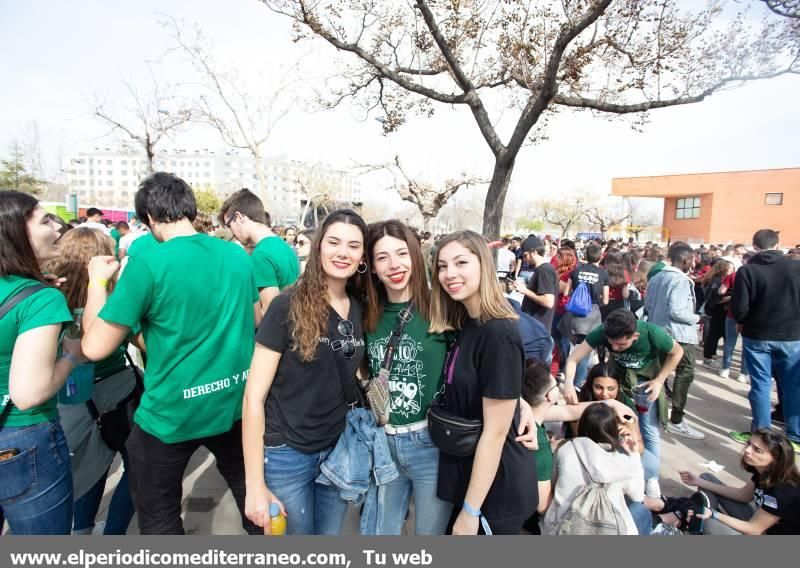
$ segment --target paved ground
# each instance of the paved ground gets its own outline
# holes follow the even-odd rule
[[[661,487],[665,495],[687,495],[691,492],[679,482],[678,470],[687,469],[698,472],[709,471],[700,464],[713,460],[726,468],[717,476],[727,483],[743,483],[747,477],[739,467],[739,455],[743,447],[729,438],[726,433],[731,430],[749,430],[750,412],[747,398],[748,386],[731,379],[718,378],[717,372],[698,364],[695,382],[690,391],[687,406],[687,419],[696,427],[706,434],[706,439],[698,441],[675,436],[662,431]],[[187,534],[244,534],[236,506],[222,478],[216,470],[212,457],[204,451],[198,451],[189,465],[184,483],[184,523]],[[345,534],[357,534],[358,518],[356,511],[351,509],[345,528]],[[99,518],[104,517],[110,494],[119,476],[118,470],[111,476]],[[128,534],[138,534],[135,517]],[[733,368],[738,369],[738,350]],[[775,392],[772,399],[777,402]]]

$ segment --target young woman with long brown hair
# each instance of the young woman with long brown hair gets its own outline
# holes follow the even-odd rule
[[[400,535],[412,495],[415,501],[415,535],[444,534],[453,506],[438,498],[436,492],[440,450],[432,443],[428,430],[427,412],[433,398],[442,385],[442,372],[448,345],[445,333],[430,333],[430,296],[422,251],[418,240],[408,227],[399,221],[389,220],[370,225],[368,244],[371,272],[367,287],[368,297],[365,322],[368,360],[371,376],[377,376],[380,372],[393,330],[397,328],[401,312],[411,306],[411,318],[405,326],[392,359],[389,379],[391,398],[391,411],[388,423],[385,427],[390,453],[400,475],[396,480],[379,486],[372,498],[368,498],[362,515],[374,515],[374,534]]]
[[[753,433],[742,452],[741,468],[751,476],[750,480],[741,487],[732,487],[725,485],[714,476],[706,473],[699,475],[686,471],[680,471],[681,481],[690,486],[695,486],[705,495],[708,508],[697,514],[705,518],[703,534],[800,535],[800,473],[797,468],[795,452],[790,440],[782,433],[763,428]],[[725,512],[720,512],[720,504]]]
[[[91,534],[104,491],[108,472],[116,453],[107,446],[85,404],[59,405],[59,414],[71,453],[75,504],[74,509],[73,534]],[[95,256],[114,256],[114,240],[97,229],[78,227],[65,234],[59,241],[60,256],[42,263],[43,270],[67,278],[60,288],[73,315],[85,307],[89,282],[88,263]],[[111,356],[94,364],[94,383],[91,397],[99,414],[112,410],[134,390],[137,370],[127,366],[125,354],[128,344],[124,341]],[[111,499],[103,532],[107,535],[124,535],[133,516],[134,510],[129,490],[127,453],[122,450],[121,455],[125,469]],[[114,282],[109,282],[109,289],[113,289]]]
[[[364,356],[361,297],[368,266],[366,254],[367,228],[362,218],[351,210],[337,210],[326,218],[313,242],[306,269],[295,286],[277,296],[270,304],[256,336],[256,346],[245,390],[243,409],[243,438],[246,484],[245,515],[260,527],[269,522],[269,506],[276,502],[287,519],[287,534],[339,534],[347,509],[347,502],[341,498],[337,487],[315,483],[321,465],[332,451],[345,427],[345,417],[354,392],[356,372]]]
[[[481,516],[495,534],[517,534],[525,521],[538,507],[535,455],[515,441],[520,419],[520,396],[525,367],[525,355],[516,322],[518,317],[503,295],[495,275],[495,264],[484,239],[472,230],[449,234],[441,240],[435,258],[436,277],[432,285],[431,332],[440,333],[450,330],[459,330],[459,336],[448,358],[444,396],[445,410],[462,418],[482,421],[482,431],[473,455],[461,458],[441,451],[437,495],[457,507],[452,534],[478,534]]]
[[[6,305],[6,312],[0,321],[0,480],[0,506],[14,534],[69,534],[72,523],[73,497],[69,449],[58,418],[56,394],[82,357],[79,341],[66,339],[61,343],[62,355],[58,356],[62,324],[73,322],[64,296],[55,288],[49,286],[38,264],[57,256],[59,252],[55,244],[59,236],[56,228],[33,196],[16,191],[0,191],[0,310]],[[43,287],[24,297],[18,295],[35,286]]]
[[[722,259],[716,259],[709,272],[703,277],[702,281],[705,292],[704,314],[708,323],[705,327],[705,334],[703,346],[704,365],[713,366],[719,341],[724,337],[726,312],[730,296],[724,296],[718,292],[725,278],[734,271],[734,266],[729,262]],[[720,364],[714,368],[721,368]]]

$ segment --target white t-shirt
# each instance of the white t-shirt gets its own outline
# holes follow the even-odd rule
[[[98,222],[90,221],[81,224],[80,227],[86,227],[91,229],[100,230],[106,235],[109,236],[111,235],[110,229],[103,224]]]
[[[497,272],[508,272],[512,270],[515,263],[516,258],[513,252],[506,248],[502,247],[498,249],[497,258]]]
[[[119,250],[125,250],[127,251],[133,242],[133,241],[147,233],[142,232],[138,232],[130,231],[129,233],[120,238],[119,245]]]

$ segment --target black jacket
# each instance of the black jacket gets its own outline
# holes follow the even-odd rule
[[[755,340],[776,341],[791,341],[800,340],[800,261],[785,257],[781,251],[767,250],[757,254],[745,265],[738,270],[735,280],[731,308],[735,320],[743,326],[742,336]]]

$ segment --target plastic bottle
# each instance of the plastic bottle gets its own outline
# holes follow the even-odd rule
[[[270,503],[270,519],[269,528],[265,527],[265,533],[274,536],[284,536],[286,533],[286,518],[281,514],[279,505],[276,503]]]
[[[63,388],[59,392],[58,401],[63,404],[80,404],[91,398],[93,386],[95,365],[92,361],[76,366],[68,377]],[[78,308],[74,310],[73,323],[67,329],[65,333],[65,338],[70,340],[77,341],[81,339],[83,308]]]

